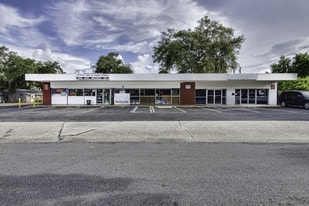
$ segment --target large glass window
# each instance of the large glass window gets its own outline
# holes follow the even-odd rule
[[[241,104],[248,104],[248,89],[241,89]]]
[[[52,90],[51,88],[51,93],[57,95],[66,96],[66,89],[62,88],[53,88]]]
[[[196,104],[206,104],[206,89],[196,89],[195,93],[196,91],[195,97],[196,95]]]
[[[222,91],[220,90],[215,90],[215,104],[221,104],[222,100]]]
[[[140,100],[141,104],[155,104],[155,98],[156,100],[155,96],[156,98],[155,93],[155,89],[141,89],[140,92],[140,96],[141,94]]]
[[[223,89],[222,92],[222,104],[226,104],[226,89]]]
[[[255,94],[255,92],[256,94],[255,89],[249,89],[249,104],[255,104],[256,103],[256,99]]]
[[[141,96],[155,96],[155,89],[141,89]]]
[[[257,104],[268,104],[268,89],[257,89],[256,92],[257,96],[256,94],[257,98]]]
[[[130,104],[140,104],[140,90],[138,89],[125,89],[126,94],[127,93],[130,93]]]
[[[195,94],[196,100],[196,104],[226,104],[226,89],[215,89],[217,90],[211,89],[196,89]]]
[[[235,92],[235,104],[268,104],[268,89],[236,89]]]
[[[179,104],[180,92],[180,90],[178,89],[172,89],[172,104]]]
[[[172,99],[171,94],[171,89],[156,89],[156,104],[171,104]]]
[[[214,104],[214,90],[208,90],[207,93],[207,103],[210,104]]]
[[[84,92],[83,89],[69,89],[69,96],[84,96]]]
[[[84,95],[87,96],[95,96],[95,89],[85,89],[84,91]]]

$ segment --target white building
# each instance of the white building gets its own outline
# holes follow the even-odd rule
[[[43,100],[44,104],[61,105],[77,105],[92,104],[96,105],[107,104],[158,104],[191,105],[206,105],[210,104],[237,105],[249,104],[258,105],[277,105],[277,81],[297,80],[297,74],[288,73],[278,74],[245,73],[241,74],[207,74],[203,73],[168,74],[113,74],[85,73],[83,74],[26,74],[25,81],[34,81],[43,82]]]

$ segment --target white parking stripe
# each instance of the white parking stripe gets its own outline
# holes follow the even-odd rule
[[[180,108],[176,107],[173,107],[176,109],[184,113],[188,113],[186,111]]]
[[[261,112],[254,110],[250,109],[246,109],[238,108],[234,110],[244,111],[249,112],[255,113],[258,114]]]
[[[205,108],[203,109],[208,110],[222,114],[221,113],[223,112],[215,109]]]
[[[149,106],[151,107],[148,109],[150,109],[150,113],[155,113],[155,110],[153,106]]]
[[[263,109],[263,111],[271,111],[280,112],[278,111],[285,113],[299,114],[303,114],[304,113],[295,112],[297,111],[292,111],[284,109],[276,109],[266,108],[268,109]]]
[[[91,112],[95,110],[97,110],[97,108],[92,108],[94,109],[88,109],[82,112],[82,113],[86,113]]]
[[[129,113],[135,113],[138,108],[138,106],[134,107],[132,110],[131,109]]]

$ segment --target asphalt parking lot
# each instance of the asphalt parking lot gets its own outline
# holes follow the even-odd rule
[[[76,122],[107,121],[309,121],[309,111],[301,108],[260,107],[189,107],[167,106],[141,106],[119,107],[104,106],[100,107],[46,107],[42,106],[34,108],[30,105],[19,108],[16,106],[0,106],[0,122],[45,122],[72,121]]]

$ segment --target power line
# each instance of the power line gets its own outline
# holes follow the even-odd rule
[[[250,68],[255,67],[262,66],[266,64],[269,64],[275,61],[278,61],[279,58],[275,58],[277,59],[274,59],[267,61],[263,63],[257,64],[256,65],[244,66],[241,68]],[[298,53],[298,52],[303,50],[307,48],[309,48],[309,44],[308,46],[305,46],[295,51],[285,55],[283,56],[288,56]]]

